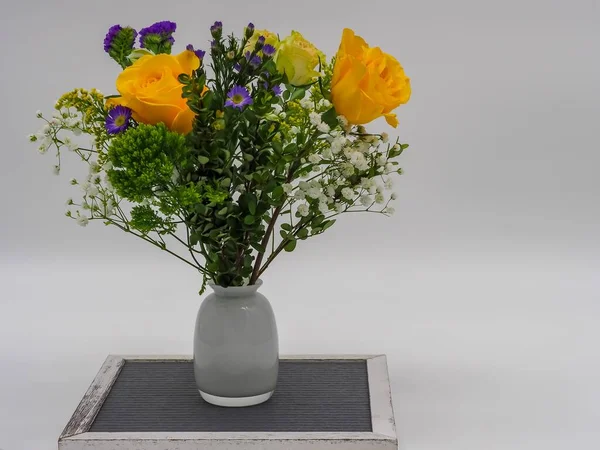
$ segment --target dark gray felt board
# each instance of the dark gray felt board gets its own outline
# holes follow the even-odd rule
[[[268,402],[249,408],[221,408],[204,402],[196,389],[192,361],[127,361],[124,366],[91,427],[90,432],[366,432],[372,431],[367,368],[366,361],[346,360],[281,360],[279,378],[275,394]]]

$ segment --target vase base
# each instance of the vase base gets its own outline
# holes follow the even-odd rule
[[[203,392],[199,390],[201,397],[207,402],[214,405],[224,407],[245,407],[257,405],[265,402],[271,398],[274,392],[273,390],[267,393],[255,396],[234,398],[236,397],[224,397],[216,396]]]

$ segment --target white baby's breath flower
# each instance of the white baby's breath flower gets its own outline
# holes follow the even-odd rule
[[[322,122],[317,125],[317,129],[322,132],[324,133],[328,133],[330,130],[330,128],[328,124],[324,122]]]
[[[36,142],[38,140],[38,136],[35,134],[28,134],[27,136],[28,140],[32,142]]]
[[[59,126],[61,124],[61,120],[55,117],[54,117],[50,119],[50,124],[53,126]]]
[[[309,114],[309,119],[312,125],[315,126],[319,126],[322,122],[321,116],[316,112],[315,113],[314,111]]]
[[[395,200],[397,199],[397,195],[394,191],[393,193],[391,193],[390,198],[391,200]]]
[[[68,198],[65,203],[68,206],[73,205],[73,203],[74,203],[72,198]]]
[[[395,209],[392,207],[387,206],[383,211],[383,213],[390,215],[393,215],[395,213]]]
[[[101,167],[96,161],[89,163],[89,174],[95,174],[100,172],[101,171]]]
[[[307,181],[301,181],[298,183],[298,187],[303,191],[307,191],[311,186]]]
[[[393,150],[397,151],[401,149],[401,146],[399,144],[395,144],[390,148]]]
[[[321,99],[318,103],[318,107],[321,108],[328,108],[332,105],[331,104],[327,99]]]
[[[73,185],[77,185],[78,183],[78,182],[75,178],[71,178],[70,180],[70,184]]]
[[[384,132],[382,133],[381,134],[381,139],[383,143],[387,143],[389,141],[389,137],[388,133]]]
[[[87,226],[89,222],[89,218],[86,216],[80,214],[78,210],[76,221],[77,223],[77,224],[83,227]]]
[[[350,158],[350,162],[359,170],[363,171],[368,169],[368,163],[363,153],[358,152],[354,152],[351,156]]]
[[[304,203],[303,203],[299,205],[298,206],[298,212],[301,216],[306,217],[309,213],[309,208],[308,204]]]
[[[360,198],[360,201],[363,206],[368,206],[372,204],[373,202],[373,200],[371,196],[367,194],[363,194]]]
[[[77,136],[81,135],[82,131],[79,127],[76,127],[72,128],[72,131],[75,136]]]
[[[317,154],[312,154],[308,156],[308,161],[313,164],[317,164],[321,161],[321,157]]]
[[[114,203],[112,200],[113,199],[108,199],[106,203],[106,212],[105,212],[107,216],[113,215],[115,210]]]
[[[329,210],[329,206],[324,202],[319,202],[318,208],[321,213],[325,215],[326,214],[328,214]]]
[[[314,102],[308,97],[306,97],[304,98],[299,101],[300,105],[303,109],[312,109],[314,106]]]
[[[37,110],[36,112],[36,116],[37,118],[41,118],[43,115],[43,114],[41,110]]]
[[[111,161],[107,161],[103,164],[102,169],[104,171],[108,171],[112,169],[113,167],[113,163]]]
[[[352,176],[355,172],[355,168],[352,163],[347,162],[345,162],[341,164],[341,168],[343,176],[348,177]]]
[[[292,126],[290,129],[290,134],[295,135],[297,135],[300,131],[300,129],[296,126]]]
[[[395,171],[395,166],[393,164],[388,162],[385,166],[385,171],[386,173],[390,173]]]
[[[303,200],[307,197],[306,196],[305,192],[300,189],[297,189],[294,194],[294,198],[297,200]]]
[[[331,150],[330,148],[326,148],[322,151],[322,155],[324,159],[333,159],[333,155]]]
[[[293,189],[293,185],[289,183],[284,183],[282,186],[283,190],[285,194],[289,194]]]
[[[353,199],[355,194],[353,189],[349,188],[350,187],[346,187],[341,190],[341,192],[342,196],[346,199],[348,200],[352,200]]]
[[[392,189],[393,185],[393,179],[392,181],[391,177],[387,177],[384,181],[384,185],[386,189]]]
[[[315,199],[319,198],[321,194],[321,190],[317,187],[311,187],[306,191],[306,195],[311,198]]]
[[[328,196],[333,197],[335,196],[336,191],[334,187],[330,185],[326,187],[326,192]]]
[[[339,203],[335,205],[335,209],[337,213],[343,213],[346,207],[344,204],[340,203]]]
[[[53,170],[53,174],[55,175],[59,175],[60,173],[60,166],[56,165],[54,165]]]
[[[363,188],[368,189],[374,182],[372,179],[364,177],[362,177],[360,181],[360,186]]]
[[[384,168],[387,163],[387,159],[385,155],[380,155],[376,160],[377,165]]]
[[[47,136],[49,135],[52,129],[50,125],[51,124],[46,124],[40,129],[40,133]]]
[[[385,202],[385,199],[383,194],[379,192],[375,194],[375,202],[379,204],[381,204]]]

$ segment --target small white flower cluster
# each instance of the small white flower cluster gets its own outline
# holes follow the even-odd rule
[[[62,131],[69,131],[77,136],[81,134],[81,124],[77,115],[66,111],[62,111],[54,114],[51,119],[47,120],[40,130],[37,133],[28,135],[29,141],[39,143],[38,149],[41,154],[46,153],[53,144],[59,149],[64,146],[73,151],[78,149],[78,145],[73,142],[69,137],[61,137],[57,134]],[[42,111],[36,111],[36,117],[43,118]]]
[[[115,212],[114,190],[109,180],[106,172],[112,168],[112,163],[107,162],[101,167],[97,162],[93,161],[89,163],[89,172],[85,179],[80,182],[76,178],[71,179],[71,184],[80,186],[83,193],[83,198],[81,208],[75,211],[75,216],[69,209],[66,214],[69,217],[74,217],[79,225],[86,226],[91,219],[106,216],[112,216]],[[66,202],[67,206],[76,205],[70,197]]]

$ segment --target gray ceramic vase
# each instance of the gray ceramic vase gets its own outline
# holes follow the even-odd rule
[[[255,285],[239,287],[225,287],[210,285],[214,292],[206,297],[199,310],[196,321],[194,341],[194,372],[197,387],[203,399],[212,404],[227,407],[251,406],[265,402],[273,395],[277,381],[279,364],[278,335],[274,313],[268,300],[256,290],[263,284],[260,280]]]

